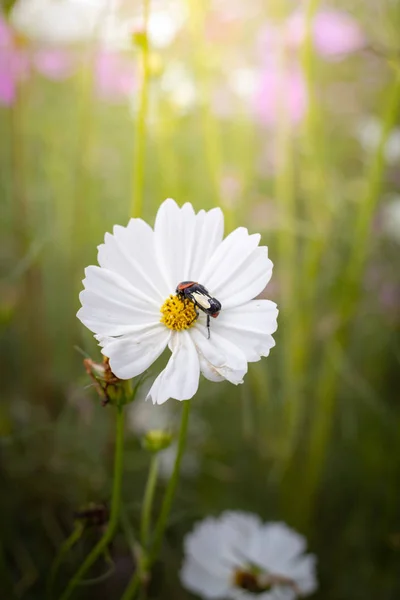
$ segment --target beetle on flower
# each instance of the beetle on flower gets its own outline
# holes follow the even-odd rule
[[[277,327],[277,308],[275,303],[264,299],[254,299],[266,286],[272,274],[272,263],[268,257],[268,247],[259,246],[260,234],[250,235],[245,228],[239,227],[223,239],[223,214],[219,208],[195,213],[191,204],[187,203],[180,209],[173,199],[167,199],[158,210],[154,230],[141,219],[131,219],[127,227],[115,226],[112,234],[106,234],[105,242],[98,247],[98,266],[90,266],[85,270],[84,289],[80,295],[82,306],[77,316],[96,336],[114,374],[121,379],[129,379],[142,373],[152,365],[168,346],[172,353],[165,369],[158,375],[148,394],[154,404],[161,404],[170,398],[184,400],[192,398],[198,390],[200,373],[213,382],[227,380],[234,384],[241,384],[249,363],[268,355],[275,343],[272,336]],[[211,299],[217,299],[222,309],[212,328],[212,335],[208,337],[207,320],[211,314],[192,299],[176,289],[183,282],[200,282]]]

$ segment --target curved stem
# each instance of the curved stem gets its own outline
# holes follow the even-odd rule
[[[143,70],[142,77],[142,83],[136,133],[134,144],[133,175],[131,209],[131,213],[133,217],[140,217],[142,213],[144,196],[145,162],[146,124],[148,101],[149,73],[150,75],[149,64],[148,24],[150,9],[150,0],[144,0],[144,21],[142,49],[142,66]]]
[[[150,560],[152,564],[157,557],[160,549],[172,503],[178,481],[180,471],[180,467],[184,451],[186,440],[189,417],[191,402],[186,399],[183,403],[181,423],[178,442],[177,454],[175,460],[174,469],[171,477],[168,483],[161,509],[160,515],[156,525],[155,532],[153,549],[150,555]]]
[[[167,486],[160,514],[156,526],[153,547],[147,556],[146,551],[143,547],[144,554],[121,599],[122,600],[132,600],[141,585],[145,585],[147,572],[156,559],[159,553],[172,503],[178,481],[181,462],[184,451],[186,439],[191,401],[187,400],[183,402],[182,416],[178,442],[178,447],[173,472]],[[151,476],[150,472],[146,493],[150,485],[149,481]],[[144,526],[142,520],[142,536]],[[143,512],[142,518],[145,517]]]
[[[84,527],[82,522],[78,522],[70,535],[62,544],[59,551],[56,556],[51,567],[47,583],[47,595],[50,600],[52,597],[54,583],[59,569],[66,555],[73,547],[78,541],[83,533]]]
[[[132,600],[135,596],[141,584],[141,574],[139,569],[136,569],[134,574],[129,583],[122,597],[121,596],[121,600]]]
[[[67,600],[71,595],[86,573],[99,557],[105,550],[113,537],[118,524],[120,510],[123,467],[124,414],[123,407],[118,407],[116,421],[116,439],[114,465],[114,478],[112,496],[111,513],[109,522],[106,531],[102,537],[86,558],[81,566],[77,571],[68,584],[64,592],[59,600]]]
[[[143,548],[147,548],[149,540],[149,534],[150,528],[152,507],[158,474],[158,455],[156,452],[152,457],[150,465],[143,503],[141,523],[141,541]]]

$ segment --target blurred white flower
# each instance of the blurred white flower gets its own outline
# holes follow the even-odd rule
[[[209,517],[195,526],[193,531],[187,535],[184,542],[185,558],[180,574],[182,584],[191,591],[206,599],[261,600],[290,600],[313,593],[317,587],[315,568],[316,559],[314,555],[304,553],[306,548],[306,539],[283,523],[278,522],[262,523],[258,516],[247,513],[226,511],[218,518]]]
[[[18,0],[11,11],[11,19],[15,28],[20,32],[31,38],[51,43],[74,43],[93,38],[102,18],[112,9],[113,2],[109,0]]]
[[[100,30],[100,37],[107,47],[114,49],[128,49],[132,47],[132,37],[133,33],[144,30],[143,10],[141,4],[131,3],[123,5],[121,10],[108,11],[101,23]],[[147,32],[151,48],[164,49],[172,43],[187,19],[187,6],[180,0],[167,0],[160,4],[152,3],[147,26]]]
[[[173,105],[183,112],[187,111],[195,105],[197,94],[195,81],[192,74],[188,68],[181,62],[174,61],[168,64],[160,80],[160,90],[162,94],[167,94]]]
[[[151,46],[160,49],[167,47],[173,42],[178,32],[182,27],[187,17],[187,6],[181,2],[176,2],[159,10],[155,10],[151,12],[149,20],[149,35]]]
[[[372,117],[365,119],[358,125],[356,132],[356,136],[361,145],[367,152],[374,152],[378,146],[382,133],[382,125],[379,120]],[[386,162],[390,164],[396,164],[400,159],[400,128],[394,128],[388,138],[384,150]]]
[[[85,270],[84,290],[80,295],[82,306],[77,316],[96,336],[102,347],[103,354],[109,358],[112,371],[121,379],[129,379],[142,373],[152,365],[168,346],[172,353],[165,369],[158,375],[148,394],[154,404],[162,404],[170,398],[184,400],[192,398],[198,390],[200,373],[213,382],[227,380],[235,384],[241,384],[249,363],[268,355],[275,343],[271,335],[277,328],[277,305],[269,300],[253,300],[265,287],[273,273],[267,247],[259,247],[260,234],[249,235],[247,229],[240,227],[223,239],[223,214],[219,208],[196,214],[189,202],[180,209],[172,199],[168,199],[159,207],[154,230],[141,219],[131,219],[127,227],[115,226],[112,234],[106,234],[105,243],[99,246],[98,259],[100,266],[90,266]],[[196,311],[193,301],[180,299],[175,293],[179,282],[188,280],[201,283],[223,305],[218,318],[212,319],[211,336],[207,327],[207,315],[202,311]],[[208,301],[205,296],[197,296],[205,307]]]
[[[229,82],[232,89],[238,96],[247,99],[252,98],[258,89],[258,84],[259,74],[256,69],[241,67],[242,68],[232,69],[229,74]]]

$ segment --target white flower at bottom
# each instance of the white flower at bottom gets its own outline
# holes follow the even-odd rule
[[[89,266],[85,271],[84,290],[80,295],[82,306],[77,316],[96,336],[102,347],[103,354],[109,358],[112,372],[121,379],[129,379],[140,374],[150,367],[168,346],[172,353],[165,369],[159,375],[148,393],[154,404],[161,404],[170,398],[184,400],[192,398],[198,390],[200,372],[211,381],[227,380],[235,384],[242,383],[249,362],[257,361],[266,356],[275,344],[271,334],[276,330],[278,312],[275,303],[264,299],[253,299],[264,289],[273,273],[267,247],[259,247],[260,234],[249,235],[247,229],[239,227],[223,239],[223,214],[219,208],[195,213],[189,202],[180,209],[172,199],[167,199],[158,210],[154,230],[141,219],[131,219],[127,227],[115,226],[112,234],[106,234],[104,243],[98,247],[98,266]],[[197,315],[193,302],[180,300],[175,294],[177,285],[184,281],[200,282],[222,305],[221,313],[211,322],[211,334],[209,338],[204,311]]]
[[[206,599],[261,600],[293,600],[298,597],[311,594],[317,587],[315,571],[315,555],[305,554],[306,539],[281,522],[262,523],[258,516],[247,513],[226,511],[218,518],[209,517],[196,525],[193,531],[186,536],[184,544],[185,558],[180,574],[182,584],[191,591]]]

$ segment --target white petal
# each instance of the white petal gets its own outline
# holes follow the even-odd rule
[[[295,581],[302,594],[307,595],[313,593],[318,587],[316,576],[316,556],[309,554],[294,559],[287,568],[287,572],[290,573],[290,577]]]
[[[186,559],[180,572],[180,578],[183,586],[187,589],[198,594],[203,598],[210,599],[226,598],[226,594],[229,588],[229,579],[228,581],[223,577],[219,577],[203,567],[202,565],[190,558]]]
[[[227,596],[233,600],[291,600],[291,598],[287,599],[288,598],[278,597],[274,595],[274,590],[255,595],[256,594],[237,588],[233,588],[229,591],[229,595]]]
[[[218,246],[210,259],[205,265],[199,277],[199,282],[203,284],[209,291],[214,296],[218,298],[218,295],[232,278],[235,273],[258,245],[260,238],[260,234],[249,235],[246,228],[240,227],[229,234]]]
[[[211,324],[211,336],[217,333],[237,346],[244,354],[248,362],[254,362],[259,360],[263,356],[268,356],[270,349],[276,344],[271,334],[275,332],[277,328],[277,318],[278,312],[275,302],[263,299],[258,300],[252,300],[244,305],[226,310],[222,310],[220,314]]]
[[[202,210],[195,216],[195,229],[191,240],[188,240],[185,250],[186,255],[185,272],[185,278],[182,280],[188,280],[199,281],[205,264],[209,261],[213,253],[221,242],[223,237],[224,221],[222,210],[217,207],[207,212]]]
[[[273,265],[271,261],[268,257],[268,248],[264,246],[257,248],[248,256],[246,260],[237,267],[235,271],[231,273],[230,279],[222,284],[213,289],[213,294],[221,303],[223,309],[234,307],[249,301],[254,298],[262,292],[271,278]]]
[[[205,358],[200,352],[198,356],[199,356],[200,368],[201,372],[206,379],[213,382],[221,382],[225,380],[225,377],[219,373],[219,371],[208,361]]]
[[[82,307],[76,314],[85,326],[95,333],[107,336],[116,336],[125,334],[135,330],[135,327],[159,323],[160,319],[159,306],[149,302],[147,297],[141,291],[136,289],[123,277],[106,269],[95,266],[91,266],[85,269],[86,277],[83,282],[85,289],[79,294]]]
[[[156,255],[168,287],[169,293],[173,293],[178,283],[186,278],[188,274],[185,269],[186,253],[186,244],[192,239],[195,226],[195,214],[192,206],[188,202],[180,209],[173,199],[167,199],[160,207],[157,214],[154,228],[155,238]]]
[[[206,369],[203,373],[206,377],[214,370],[225,379],[235,384],[242,383],[243,377],[247,371],[247,362],[244,353],[235,345],[225,338],[220,335],[213,328],[211,331],[210,339],[207,338],[207,329],[198,322],[194,327],[189,330],[198,352],[208,364]]]
[[[141,219],[131,219],[127,227],[115,226],[113,231],[114,235],[105,234],[105,243],[98,247],[98,261],[101,266],[119,274],[129,281],[134,287],[141,290],[150,298],[158,303],[166,298],[168,291],[165,285],[157,263],[155,254],[154,233],[150,226]]]
[[[168,286],[168,293],[173,293],[178,283],[185,280],[196,280],[204,265],[221,241],[223,233],[223,216],[220,209],[214,209],[206,213],[202,211],[195,215],[192,205],[187,203],[180,209],[173,199],[168,199],[159,207],[154,228],[156,253],[159,263],[162,267],[163,274]]]
[[[291,577],[289,566],[292,559],[300,555],[306,549],[306,542],[305,538],[281,522],[265,524],[260,531],[258,536],[254,538],[249,551],[249,558],[256,564],[274,573],[280,574]]]
[[[228,579],[232,571],[233,565],[224,561],[224,554],[226,546],[226,541],[222,534],[222,526],[220,520],[212,517],[208,517],[194,526],[193,531],[186,535],[184,542],[185,554],[199,564],[206,570],[216,576]]]
[[[110,364],[112,372],[121,379],[129,379],[138,375],[145,371],[162,353],[166,347],[171,334],[171,331],[160,323],[144,328],[139,331],[132,334],[122,336],[104,345],[102,353],[110,359]]]
[[[170,398],[181,400],[187,400],[193,397],[197,391],[199,383],[200,369],[198,356],[194,345],[188,331],[174,332],[170,340],[170,346],[172,353],[166,367],[160,374],[154,382],[148,394],[147,398],[151,398],[154,404],[162,404]]]
[[[262,595],[260,600],[296,600],[298,597],[296,593],[291,586],[274,586],[270,592],[267,592],[268,595]]]
[[[254,536],[258,534],[261,526],[261,521],[257,515],[236,511],[226,511],[221,516],[220,522],[221,526],[221,537],[225,540],[226,548],[224,556],[231,563],[238,567],[243,567],[248,561],[248,557],[247,550]]]

